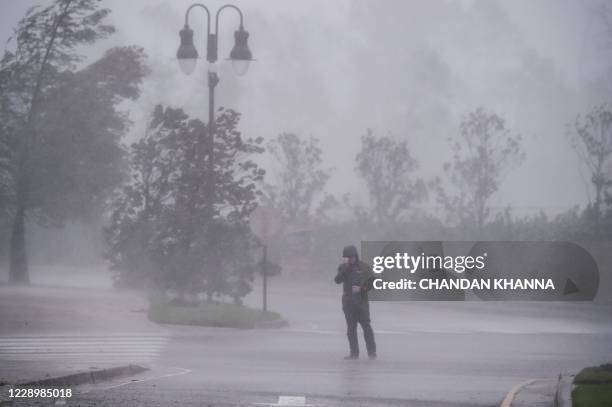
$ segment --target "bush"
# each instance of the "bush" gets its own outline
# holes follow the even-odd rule
[[[150,303],[148,315],[149,319],[158,323],[220,327],[248,328],[255,328],[259,323],[277,320],[281,318],[280,314],[269,311],[265,312],[240,305],[220,302],[205,302],[195,306],[179,305],[172,305],[165,298],[157,297],[150,299]]]
[[[575,378],[574,381],[575,384],[591,384],[612,383],[612,364],[608,363],[597,367],[591,367],[583,369]]]

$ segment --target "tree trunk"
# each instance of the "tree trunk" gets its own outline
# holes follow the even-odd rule
[[[17,205],[12,227],[9,278],[9,283],[29,285],[29,276],[26,252],[25,235],[25,214],[29,184],[29,179],[26,174],[29,161],[30,147],[33,141],[35,128],[34,123],[44,75],[58,32],[59,26],[67,14],[70,6],[74,0],[67,0],[64,5],[63,12],[55,20],[52,33],[46,47],[44,56],[39,69],[31,98],[26,125],[27,131],[19,138],[18,163],[19,172],[17,179]]]
[[[10,258],[9,283],[14,284],[29,284],[29,276],[26,252],[25,235],[25,208],[21,203],[17,209],[13,220],[12,233],[11,237]]]

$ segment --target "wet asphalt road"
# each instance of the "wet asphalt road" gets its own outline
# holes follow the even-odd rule
[[[513,385],[528,379],[554,377],[560,372],[574,370],[576,366],[601,362],[601,355],[612,355],[612,337],[608,335],[567,334],[563,335],[543,334],[447,333],[390,333],[377,335],[381,352],[378,360],[342,361],[344,346],[342,335],[300,332],[287,330],[280,333],[269,331],[230,333],[220,331],[174,337],[151,371],[142,376],[142,382],[132,382],[128,379],[102,384],[71,400],[67,405],[123,405],[137,406],[198,405],[250,405],[276,402],[279,395],[305,395],[309,403],[322,403],[328,405],[392,405],[425,406],[496,406]]]
[[[388,405],[427,406],[497,406],[513,384],[532,378],[549,378],[587,364],[600,363],[603,355],[612,355],[612,336],[604,334],[583,334],[415,333],[384,333],[377,335],[381,352],[378,360],[343,361],[344,337],[340,334],[294,330],[270,331],[254,331],[210,330],[189,333],[190,329],[180,329],[168,341],[168,346],[144,374],[91,386],[75,387],[75,396],[66,401],[68,406],[251,406],[257,403],[276,403],[279,395],[306,396],[307,403],[331,406]]]
[[[132,332],[163,337],[165,341],[145,363],[151,370],[143,374],[90,386],[77,386],[73,397],[64,401],[67,406],[253,406],[257,403],[276,403],[281,395],[306,396],[306,403],[330,406],[498,406],[507,392],[517,383],[536,378],[554,378],[560,373],[576,373],[581,367],[612,361],[612,309],[609,305],[548,303],[372,303],[373,322],[379,351],[379,360],[344,361],[347,346],[337,287],[322,286],[305,292],[302,284],[283,285],[279,282],[270,289],[270,306],[288,318],[291,324],[288,328],[264,330],[243,330],[178,326],[159,326],[139,320],[145,316],[133,309],[121,316],[121,302],[117,296],[111,304],[105,296],[100,297],[101,307],[116,307],[111,315],[105,310],[106,328],[97,323],[93,330],[112,339],[117,326],[123,336],[131,326]],[[49,329],[56,333],[69,330],[83,334],[88,314],[81,322],[76,317]],[[55,401],[34,402],[29,400],[14,405],[54,405]],[[257,290],[246,301],[254,307],[259,301]]]

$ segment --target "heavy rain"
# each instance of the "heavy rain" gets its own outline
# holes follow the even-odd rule
[[[604,0],[327,0],[238,0],[234,2],[165,0],[4,0],[0,1],[0,221],[0,405],[15,406],[515,406],[610,406],[612,391],[612,5]]]

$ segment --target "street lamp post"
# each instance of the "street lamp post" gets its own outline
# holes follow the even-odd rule
[[[209,149],[208,171],[209,180],[208,203],[208,215],[211,227],[214,216],[214,197],[215,193],[214,160],[215,113],[215,88],[219,81],[219,77],[216,71],[210,68],[217,61],[218,51],[219,16],[224,9],[233,9],[239,14],[240,22],[239,28],[234,33],[235,44],[231,51],[228,59],[232,61],[232,67],[237,76],[241,76],[245,74],[252,60],[252,54],[248,46],[249,33],[244,29],[242,11],[234,5],[227,4],[219,8],[215,15],[214,33],[211,26],[211,13],[205,5],[197,3],[189,6],[185,14],[184,28],[179,32],[180,38],[180,45],[176,55],[181,69],[185,74],[189,75],[194,71],[197,64],[198,54],[194,44],[193,31],[189,26],[189,15],[192,9],[199,7],[206,11],[206,19],[207,35],[206,58],[209,64],[208,71],[209,107],[208,137]],[[212,248],[213,233],[209,229],[209,244]]]
[[[227,4],[219,8],[215,16],[214,34],[211,29],[211,14],[208,8],[202,4],[193,4],[186,10],[184,27],[180,32],[180,46],[177,52],[177,57],[181,70],[188,75],[194,71],[197,63],[198,53],[193,41],[193,31],[189,26],[189,15],[191,10],[196,7],[201,7],[206,11],[207,31],[207,48],[206,58],[210,65],[217,61],[218,49],[219,16],[224,9],[233,9],[238,12],[240,19],[239,29],[234,33],[235,43],[228,59],[232,61],[232,67],[237,75],[241,76],[245,74],[252,59],[252,54],[248,46],[249,33],[244,29],[242,12],[239,8],[231,4]],[[210,150],[209,163],[209,176],[214,177],[214,145],[215,125],[214,90],[219,81],[218,73],[209,67],[208,72],[209,104],[209,146]],[[213,178],[211,178],[211,184],[214,188]]]

